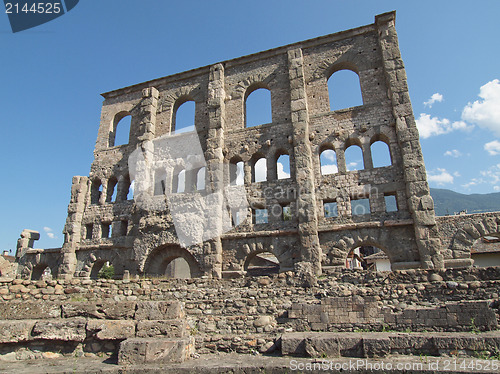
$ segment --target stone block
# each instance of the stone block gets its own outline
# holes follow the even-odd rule
[[[36,321],[32,334],[35,339],[50,340],[72,341],[81,342],[86,338],[86,320],[83,318],[74,318],[70,319],[46,320]]]
[[[185,362],[194,352],[194,338],[189,337],[183,338],[168,339],[164,338],[138,338],[128,339],[120,343],[118,358],[118,365],[127,365],[153,363],[164,363]]]
[[[40,319],[61,318],[61,304],[46,301],[42,303],[38,302],[23,302],[18,302],[0,303],[0,320],[9,320],[16,319],[14,320],[29,319]]]
[[[32,330],[35,324],[35,320],[16,320],[14,321],[0,321],[0,343],[16,343],[25,341],[29,340]]]
[[[387,336],[382,336],[378,335],[373,337],[363,337],[362,341],[363,351],[364,357],[384,357],[390,354],[391,348],[391,339]]]
[[[185,316],[184,308],[182,303],[177,301],[138,301],[134,319],[139,320],[166,320],[171,319],[184,318]]]
[[[145,320],[137,322],[137,329],[136,336],[139,338],[145,338],[158,337],[162,336],[170,338],[179,338],[187,336],[187,321],[179,319],[174,320]]]
[[[100,340],[121,340],[135,337],[136,326],[136,322],[132,320],[89,320],[87,324],[87,330],[89,334],[94,336]]]

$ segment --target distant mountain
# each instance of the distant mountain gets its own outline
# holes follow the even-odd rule
[[[441,189],[431,188],[430,191],[434,201],[436,215],[441,216],[457,213],[465,209],[469,213],[479,213],[496,211],[500,211],[500,193],[480,194],[469,194],[471,195],[462,194],[446,189]]]

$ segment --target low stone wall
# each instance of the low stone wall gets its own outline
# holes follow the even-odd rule
[[[99,351],[116,352],[118,339],[104,339],[111,328],[107,321],[116,321],[116,331],[133,331],[137,338],[144,330],[139,305],[147,301],[179,301],[183,303],[190,336],[195,338],[197,352],[204,353],[219,351],[244,353],[273,351],[279,347],[277,343],[284,333],[314,330],[323,331],[380,331],[388,329],[402,331],[467,331],[495,329],[498,318],[500,275],[500,268],[472,268],[463,270],[451,269],[435,272],[417,270],[380,273],[346,270],[333,270],[321,277],[313,287],[303,287],[292,273],[283,273],[275,276],[221,280],[203,279],[174,280],[169,279],[105,280],[81,280],[25,281],[17,279],[0,281],[0,318],[4,324],[14,319],[23,320],[27,336],[17,342],[5,342],[2,349],[5,353],[5,344],[23,346],[27,342],[43,342],[41,328],[50,320],[73,319],[77,325],[82,318],[86,323],[75,344],[83,345],[82,354],[91,354]],[[466,303],[470,308],[466,314],[462,303]],[[100,320],[104,331],[97,328]],[[321,314],[326,311],[328,321]]]
[[[320,304],[310,304],[294,303],[288,314],[288,318],[300,320],[307,330],[318,331],[337,331],[357,329],[386,330],[428,331],[428,329],[446,331],[486,331],[498,328],[498,322],[495,312],[489,307],[491,303],[484,301],[473,301],[458,303],[448,303],[444,305],[435,307],[411,307],[396,313],[390,308],[381,307],[377,301],[381,299],[376,296],[348,296],[322,299]]]

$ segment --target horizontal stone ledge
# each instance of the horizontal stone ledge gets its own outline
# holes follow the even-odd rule
[[[474,260],[470,259],[446,259],[448,260],[444,260],[444,264],[445,268],[468,268],[473,266]]]
[[[264,236],[268,237],[269,236],[276,236],[297,235],[299,230],[277,230],[259,231],[239,233],[231,233],[222,235],[221,238],[222,240],[229,239],[235,239],[250,238]]]
[[[449,353],[458,349],[473,351],[490,351],[494,352],[500,343],[500,331],[491,331],[477,334],[463,333],[438,333],[428,332],[424,333],[374,332],[353,333],[343,332],[299,332],[283,334],[281,338],[281,348],[283,356],[314,357],[319,354],[331,357],[383,357],[393,353],[404,353],[409,354],[417,351],[423,354],[436,355],[442,353]]]
[[[416,261],[412,262],[395,262],[391,264],[392,268],[392,270],[400,270],[417,269],[421,267],[421,263],[419,261]]]
[[[414,221],[410,219],[404,220],[397,220],[375,221],[361,222],[357,223],[337,224],[333,223],[329,224],[323,224],[318,228],[318,232],[338,231],[347,230],[351,230],[367,228],[395,227],[400,226],[409,226],[414,224]]]

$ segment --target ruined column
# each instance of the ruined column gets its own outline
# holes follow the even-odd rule
[[[224,189],[224,173],[224,157],[223,153],[224,139],[225,112],[224,67],[221,63],[211,66],[209,76],[207,107],[209,116],[208,123],[208,128],[207,145],[205,153],[206,169],[206,190],[207,194],[216,193],[221,193]],[[204,244],[205,262],[204,266],[206,275],[218,278],[222,278],[222,243],[220,237],[209,240]],[[212,207],[218,210],[215,216],[218,217],[219,230],[222,228],[222,214],[223,204]]]
[[[153,140],[155,136],[155,128],[157,108],[158,107],[159,91],[154,87],[149,87],[142,90],[142,99],[140,103],[140,114],[138,130],[137,139],[140,142],[149,140]]]
[[[298,48],[288,51],[288,66],[291,94],[291,119],[293,127],[293,140],[295,163],[295,174],[299,192],[297,198],[298,229],[300,240],[300,261],[295,265],[298,273],[308,273],[312,275],[321,275],[321,249],[318,236],[314,176],[314,170],[309,135],[309,120],[304,75],[302,50]]]
[[[444,268],[443,256],[440,252],[441,244],[436,224],[434,206],[427,181],[426,172],[418,132],[415,121],[408,91],[406,75],[403,62],[400,54],[395,26],[395,12],[390,12],[376,17],[376,26],[378,30],[378,39],[382,54],[384,71],[388,90],[388,95],[392,103],[392,109],[395,120],[396,131],[398,143],[402,153],[403,166],[407,197],[408,207],[414,221],[415,237],[420,255],[421,266],[426,269],[435,268]]]
[[[63,256],[61,264],[59,266],[58,273],[61,278],[70,279],[74,276],[77,261],[76,256],[76,252],[82,236],[81,232],[82,228],[82,219],[86,204],[86,198],[89,194],[87,193],[90,185],[88,177],[76,176],[72,179],[71,197],[68,207],[68,215],[63,232],[64,236],[64,243],[62,249]]]

